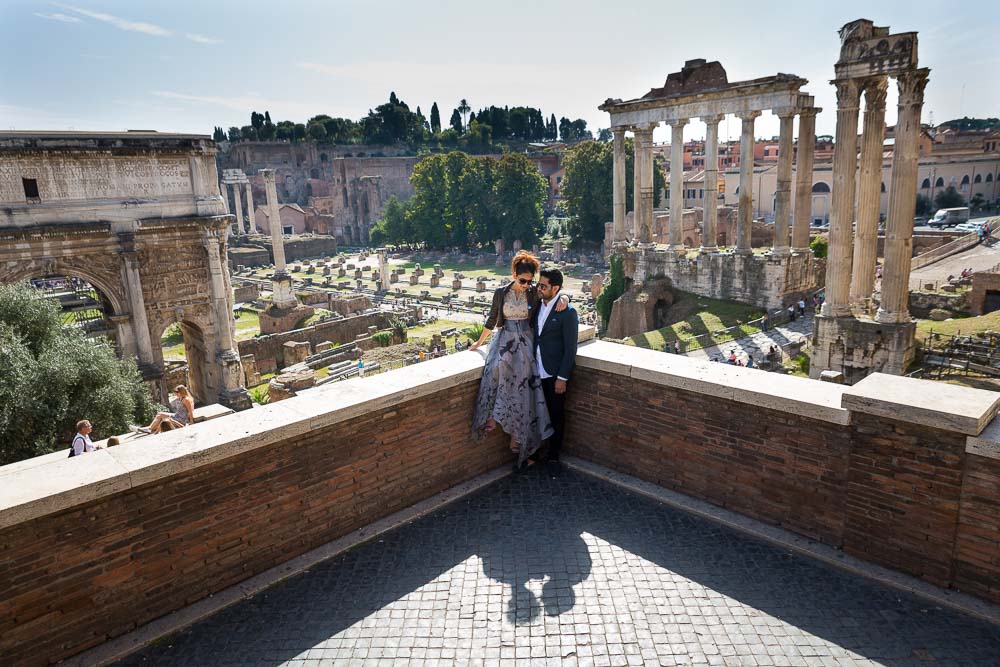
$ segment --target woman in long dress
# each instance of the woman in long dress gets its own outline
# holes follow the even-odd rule
[[[522,468],[535,462],[531,458],[543,441],[553,433],[534,354],[533,320],[537,315],[540,298],[535,287],[534,278],[539,269],[539,261],[530,253],[521,250],[511,262],[512,281],[495,291],[490,312],[479,340],[470,346],[470,350],[478,349],[490,334],[495,331],[487,356],[473,420],[473,430],[477,439],[481,439],[498,426],[511,437],[510,449],[518,455],[517,467]],[[567,300],[564,296],[555,307],[558,311],[565,309]]]

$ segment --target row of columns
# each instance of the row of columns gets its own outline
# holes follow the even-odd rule
[[[246,233],[247,234],[255,233],[256,229],[252,187],[249,182],[237,183],[222,183],[227,189],[227,202],[229,193],[232,194],[235,204],[235,213],[237,220],[237,229],[240,234]],[[247,207],[247,225],[245,231],[243,225],[244,221],[241,191],[245,192]]]
[[[809,107],[803,109],[778,111],[780,126],[775,225],[774,255],[781,257],[797,252],[808,252],[810,222],[812,210],[812,173],[815,143],[815,116],[821,109]],[[615,242],[626,242],[625,132],[631,130],[634,134],[635,159],[634,182],[635,240],[644,245],[652,244],[653,182],[652,133],[657,123],[642,126],[612,128],[614,165],[613,174],[613,233]],[[760,110],[735,114],[741,119],[739,204],[735,249],[736,254],[751,255],[754,130],[755,119],[760,116]],[[713,114],[699,118],[706,124],[704,189],[706,194],[701,253],[717,252],[718,128],[724,114]],[[683,161],[684,131],[689,119],[671,121],[670,212],[668,235],[668,250],[683,252]],[[796,113],[800,116],[798,168],[796,181],[794,230],[792,228],[792,202],[793,124]]]
[[[868,310],[874,284],[877,249],[882,158],[885,129],[885,101],[888,84],[887,76],[836,80],[838,106],[833,171],[833,185],[825,301],[820,315],[826,317],[843,317]],[[908,322],[908,286],[912,253],[912,237],[918,164],[920,117],[929,70],[917,69],[897,75],[899,98],[889,195],[881,302],[875,320],[884,323]],[[856,183],[858,167],[858,132],[860,101],[863,92],[866,106],[861,144],[860,184]],[[855,230],[855,200],[857,196],[857,213]]]

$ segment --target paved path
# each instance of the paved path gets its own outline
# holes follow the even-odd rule
[[[807,310],[807,316],[797,318],[795,322],[787,322],[757,333],[719,345],[698,349],[685,353],[686,356],[703,359],[722,358],[728,358],[730,351],[735,350],[738,357],[746,364],[747,354],[752,355],[757,363],[763,360],[771,345],[786,349],[788,345],[810,337],[813,329],[813,315]]]
[[[987,666],[1000,664],[1000,628],[782,550],[571,470],[556,481],[535,473],[505,479],[230,608],[127,659],[125,665],[361,665],[384,666],[481,665],[493,667],[521,665],[800,665]]]

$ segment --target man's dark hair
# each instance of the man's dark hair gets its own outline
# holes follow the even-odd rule
[[[563,274],[558,268],[545,268],[540,271],[540,277],[544,277],[547,278],[550,285],[561,287],[563,286]]]

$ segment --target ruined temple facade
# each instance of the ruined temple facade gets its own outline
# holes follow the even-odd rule
[[[642,297],[643,293],[661,289],[653,282],[665,280],[675,287],[708,297],[740,301],[771,309],[799,300],[816,288],[815,260],[808,247],[811,200],[811,179],[815,140],[814,121],[819,109],[813,106],[813,97],[800,90],[807,80],[783,73],[747,81],[730,82],[721,64],[700,59],[687,61],[681,71],[669,74],[663,85],[634,100],[607,99],[599,108],[609,113],[614,145],[613,192],[613,222],[606,224],[606,248],[623,255],[633,294],[623,296],[656,309],[654,300]],[[706,123],[704,193],[718,192],[718,127],[729,113],[741,119],[739,200],[734,223],[725,225],[724,241],[734,249],[720,253],[720,208],[716,196],[705,200],[700,234],[692,234],[684,204],[684,127],[695,117]],[[770,252],[765,255],[754,254],[753,180],[754,123],[763,111],[770,111],[780,118],[776,211]],[[652,135],[661,122],[671,126],[669,214],[654,211]],[[625,132],[634,134],[635,160],[633,196],[634,222],[629,229],[626,215]],[[655,318],[651,316],[632,322],[618,322],[614,328],[629,335],[645,331]],[[797,161],[793,147],[793,121],[799,117],[799,149]],[[686,254],[698,238],[699,256],[689,260]],[[798,167],[793,189],[793,161]],[[793,195],[796,214],[793,228]]]
[[[227,237],[235,218],[227,214],[218,183],[214,144],[207,136],[132,132],[118,133],[0,132],[0,283],[59,275],[88,281],[100,294],[119,356],[135,358],[156,399],[164,401],[162,333],[177,322],[183,334],[191,393],[199,403],[221,403],[239,409],[251,406],[234,340],[233,296],[226,258]]]

